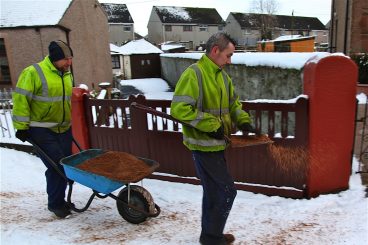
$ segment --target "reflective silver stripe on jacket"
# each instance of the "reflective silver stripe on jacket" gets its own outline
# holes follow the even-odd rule
[[[24,122],[29,122],[30,118],[31,117],[25,116],[19,116],[13,115],[12,118],[13,121]]]
[[[29,126],[31,127],[35,127],[52,128],[58,126],[69,126],[72,124],[69,122],[63,122],[62,124],[53,122],[39,122],[31,121]]]
[[[232,105],[238,98],[238,94],[237,96],[236,92],[234,92],[232,97],[230,98],[229,99],[229,104]]]
[[[197,100],[197,107],[199,111],[203,111],[203,92],[202,79],[202,75],[200,70],[197,64],[198,63],[195,63],[189,66],[195,70],[198,82],[199,92],[199,96]]]
[[[196,102],[195,99],[191,98],[193,97],[187,96],[185,96],[181,95],[183,96],[178,95],[174,95],[172,101],[173,102],[182,102],[187,103],[194,106]]]
[[[63,96],[49,97],[47,95],[47,97],[35,95],[31,92],[18,87],[16,87],[15,90],[16,93],[21,94],[33,100],[45,102],[56,102],[63,101]],[[71,98],[71,96],[65,96],[65,100],[70,100]]]
[[[15,92],[23,95],[31,99],[36,101],[47,102],[58,102],[63,101],[63,96],[49,97],[48,94],[48,85],[45,77],[42,71],[42,70],[38,64],[33,64],[40,78],[42,85],[42,96],[36,95],[31,92],[21,88],[17,87],[15,88]],[[69,96],[65,95],[64,97],[67,101],[71,100],[71,96]]]
[[[48,95],[48,85],[46,79],[42,70],[38,63],[32,65],[35,67],[35,68],[40,78],[42,85],[42,95],[43,97],[47,97]]]
[[[31,99],[32,99],[34,95],[33,94],[33,93],[24,89],[17,87],[16,86],[15,91],[16,93],[21,94]]]
[[[228,81],[227,77],[223,71],[221,70],[222,75],[223,77],[224,83],[226,90],[227,95],[229,99],[229,103],[230,101],[229,90]]]
[[[189,124],[193,126],[194,128],[204,117],[204,113],[200,111],[197,113],[197,118],[189,122]]]
[[[223,109],[222,108],[222,111],[219,110],[221,109],[206,109],[203,111],[211,114],[219,116],[221,112],[222,114],[227,114],[229,113],[229,109],[227,108]]]
[[[199,68],[197,63],[195,63],[190,66],[190,67],[194,69],[196,73],[198,81],[199,91],[199,96],[197,102],[197,106],[198,110],[208,112],[215,115],[220,115],[220,110],[218,109],[219,112],[214,111],[214,113],[209,112],[211,111],[203,110],[203,93],[202,78],[202,74]],[[225,85],[227,95],[229,99],[229,105],[231,105],[230,100],[229,93],[229,89],[228,80],[226,75],[224,71],[221,70],[224,82],[224,87]],[[229,113],[229,109],[227,108],[225,108],[221,110],[224,113]],[[216,109],[212,109],[210,110],[214,110]]]
[[[196,139],[188,137],[184,135],[183,136],[183,140],[188,143],[194,145],[198,145],[207,147],[214,146],[221,146],[226,144],[225,140],[209,139],[208,140],[202,139]]]
[[[244,112],[240,109],[237,109],[235,113],[235,114],[237,118],[240,114],[241,115],[242,112]]]
[[[48,102],[58,102],[63,101],[63,96],[49,97],[45,97],[41,96],[33,95],[33,99],[37,101]],[[71,96],[64,96],[65,100],[70,100]]]

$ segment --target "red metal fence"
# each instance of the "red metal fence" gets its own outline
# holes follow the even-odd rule
[[[131,97],[127,100],[100,100],[90,99],[87,95],[83,97],[89,134],[90,148],[96,148],[128,152],[137,156],[152,159],[160,163],[159,169],[150,177],[163,180],[190,183],[199,183],[195,171],[191,153],[182,143],[181,125],[168,119],[149,114],[143,111],[129,106],[133,101],[169,114],[169,110],[171,101],[165,100],[146,100],[143,96]],[[276,195],[297,198],[305,197],[307,169],[293,169],[292,165],[287,171],[279,166],[270,153],[267,145],[258,145],[240,148],[228,148],[226,152],[227,161],[232,175],[237,184],[238,189],[271,195]],[[263,133],[267,133],[275,142],[274,146],[294,148],[305,148],[308,144],[308,99],[299,97],[295,103],[257,103],[243,102],[243,108],[252,114],[257,128],[262,128]]]

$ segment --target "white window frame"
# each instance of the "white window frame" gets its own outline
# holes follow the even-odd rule
[[[251,29],[247,28],[242,28],[243,32],[244,35],[248,35],[252,34],[252,33]]]
[[[208,30],[208,25],[199,25],[199,30],[200,32],[205,31],[207,32]]]
[[[193,31],[193,27],[189,25],[183,25],[183,32],[192,32]]]
[[[131,32],[132,30],[132,26],[128,25],[123,25],[123,31],[126,32]]]

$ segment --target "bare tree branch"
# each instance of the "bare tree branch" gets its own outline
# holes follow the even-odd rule
[[[259,14],[256,19],[257,19],[258,25],[261,31],[261,39],[272,39],[272,32],[273,28],[277,25],[277,20],[274,15],[275,15],[278,9],[279,4],[278,4],[277,0],[252,0],[251,7],[251,11],[256,14]]]

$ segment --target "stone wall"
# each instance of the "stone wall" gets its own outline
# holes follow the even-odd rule
[[[231,64],[225,68],[225,69],[232,79],[237,93],[239,95],[241,100],[268,99],[290,99],[296,97],[302,93],[302,80],[301,78],[302,70],[292,69],[284,69],[276,67],[260,66],[249,66],[238,64]],[[172,88],[174,88],[181,74],[188,66],[197,61],[198,60],[193,59],[173,57],[166,57],[160,56],[161,60],[162,78],[167,81]]]

